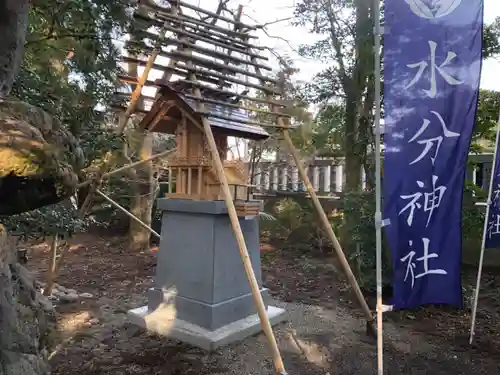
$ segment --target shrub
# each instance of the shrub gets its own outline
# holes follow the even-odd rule
[[[365,290],[374,291],[376,286],[376,243],[374,219],[375,211],[375,198],[373,192],[353,192],[344,194],[342,214],[338,215],[329,214],[331,224],[336,234],[342,233],[342,215],[355,215],[357,224],[348,232],[356,245],[346,256],[361,287]],[[261,222],[263,236],[272,242],[278,242],[287,249],[304,252],[321,253],[331,252],[332,248],[330,242],[325,236],[313,209],[310,200],[301,200],[283,199],[274,205],[272,212],[277,220],[269,222]],[[462,233],[465,246],[481,239],[484,222],[484,209],[475,205],[476,201],[486,201],[486,192],[470,184],[466,184],[464,188],[463,216]],[[385,287],[391,284],[392,272],[392,262],[388,246],[383,235],[383,283]]]
[[[10,233],[23,239],[43,239],[57,235],[61,239],[66,239],[70,237],[74,234],[86,231],[88,224],[88,220],[78,218],[78,213],[77,209],[69,199],[62,202],[20,214],[0,218],[3,225],[8,229]]]

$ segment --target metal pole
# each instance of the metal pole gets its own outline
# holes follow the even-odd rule
[[[95,192],[101,196],[114,206],[136,221],[142,226],[147,229],[154,235],[158,238],[161,238],[160,234],[159,234],[149,226],[141,220],[127,210],[98,189]]]
[[[496,167],[497,159],[498,145],[500,133],[500,114],[499,116],[497,126],[496,139],[495,150],[493,158],[493,163],[490,178],[489,188],[487,201],[486,205],[486,209],[481,247],[476,286],[474,293],[471,322],[470,336],[469,341],[471,345],[475,335],[475,327],[477,310],[479,294],[484,258],[485,246],[488,224],[488,222],[491,204],[491,195],[493,188],[494,179],[494,175]]]
[[[374,0],[373,14],[374,20],[374,88],[375,112],[374,116],[375,136],[375,173],[376,181],[375,185],[376,205],[375,221],[376,233],[376,261],[377,317],[377,361],[378,375],[383,375],[383,321],[382,298],[382,224],[381,199],[381,138],[380,133],[381,97],[381,65],[380,58],[381,38],[380,15],[380,0]]]

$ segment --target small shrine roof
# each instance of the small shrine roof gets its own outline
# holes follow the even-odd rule
[[[142,128],[148,129],[151,122],[161,108],[163,101],[175,102],[175,106],[167,111],[166,115],[170,120],[160,121],[153,131],[164,133],[173,133],[175,125],[172,123],[181,118],[181,113],[176,113],[175,109],[183,111],[189,111],[191,115],[201,122],[201,116],[206,115],[209,122],[214,131],[218,131],[223,132],[229,136],[255,140],[261,140],[269,138],[269,134],[263,127],[253,124],[253,121],[245,110],[203,101],[205,108],[205,112],[201,113],[198,109],[197,99],[193,98],[192,95],[182,93],[172,87],[173,85],[163,85],[160,91],[161,95],[153,105],[150,112],[146,116],[141,123]],[[215,96],[213,99],[219,101],[224,101],[230,103],[227,97],[223,98]],[[203,97],[212,99],[207,93]]]

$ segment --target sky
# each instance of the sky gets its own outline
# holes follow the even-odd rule
[[[295,66],[301,70],[297,77],[301,80],[308,80],[317,72],[321,70],[322,65],[310,60],[301,57],[294,51],[302,44],[310,43],[314,41],[313,37],[304,29],[296,26],[291,26],[287,20],[266,27],[268,34],[275,37],[271,38],[261,31],[256,34],[260,38],[258,43],[272,48],[280,54],[288,55],[293,59]],[[297,0],[231,0],[229,4],[233,9],[239,4],[243,5],[243,20],[250,24],[256,23],[261,24],[287,18],[292,16],[293,8]],[[500,91],[500,58],[490,58],[483,63],[481,82],[481,88],[486,89]],[[485,23],[492,23],[496,17],[500,17],[500,0],[485,0]],[[203,3],[203,8],[215,10],[219,0],[186,0],[190,3],[195,4]]]
[[[232,9],[236,9],[239,4],[243,5],[243,14],[242,21],[249,24],[264,24],[273,23],[265,27],[266,32],[259,30],[253,34],[259,37],[257,44],[268,47],[281,56],[289,56],[293,62],[295,67],[301,71],[294,78],[301,81],[310,81],[315,74],[323,69],[324,65],[313,60],[302,57],[296,52],[300,45],[314,43],[314,36],[308,33],[307,29],[291,25],[289,20],[293,15],[293,10],[298,0],[230,0],[228,6]],[[490,58],[483,62],[481,81],[481,88],[491,90],[500,91],[500,58]],[[500,17],[500,0],[485,0],[485,24],[493,23],[496,17]],[[198,6],[203,3],[203,9],[215,11],[220,0],[183,0],[187,3]],[[276,70],[279,66],[275,57],[268,51],[258,52],[271,58],[268,64]],[[161,77],[160,72],[153,70],[149,77],[153,80]],[[152,87],[146,87],[143,93],[153,96],[155,91]],[[160,57],[156,62],[167,65],[168,60]],[[200,17],[187,10],[192,15]],[[143,69],[138,69],[140,75]]]
[[[302,81],[310,81],[316,73],[323,69],[324,65],[313,60],[301,57],[296,51],[300,45],[314,43],[314,36],[308,33],[307,29],[291,25],[289,20],[292,16],[295,5],[299,0],[229,0],[229,9],[236,9],[239,5],[243,5],[243,14],[242,21],[248,24],[269,24],[264,31],[260,30],[253,34],[259,37],[258,44],[269,48],[281,56],[288,56],[293,62],[294,66],[300,70],[295,79]],[[500,91],[500,58],[491,58],[483,62],[481,81],[481,89]],[[500,17],[500,0],[485,0],[485,24],[493,23],[496,17]],[[203,3],[203,9],[215,11],[220,0],[184,0],[184,2],[199,6]],[[258,54],[268,55],[270,61],[266,63],[277,70],[279,66],[276,59],[270,52],[265,51]],[[145,87],[142,93],[154,97],[156,89],[151,87]],[[153,69],[148,78],[154,80],[161,77],[161,72]],[[235,154],[246,153],[241,149],[241,145],[234,144],[231,148],[236,148]],[[156,62],[163,65],[168,64],[168,59],[159,57]],[[187,10],[187,14],[199,17],[199,16]],[[139,68],[140,75],[143,69]],[[217,23],[221,26],[225,25]]]

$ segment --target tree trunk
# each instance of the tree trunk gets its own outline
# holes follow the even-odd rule
[[[345,191],[358,191],[361,187],[361,161],[359,149],[360,149],[358,133],[358,107],[359,99],[357,94],[355,95],[348,95],[348,102],[346,106],[345,125],[345,142],[344,146],[345,154],[345,168],[346,178]]]
[[[368,135],[371,128],[370,116],[365,112],[366,106],[372,106],[367,110],[371,113],[373,106],[373,93],[368,91],[373,90],[373,85],[369,85],[369,79],[373,74],[373,43],[372,20],[370,16],[370,2],[366,0],[356,0],[355,57],[355,61],[351,78],[344,83],[344,90],[346,94],[345,135],[345,142],[344,146],[345,154],[346,192],[355,192],[361,190],[361,170],[364,165],[370,138]],[[345,215],[344,223],[341,238],[345,252],[355,251],[355,245],[351,239],[351,234],[357,224],[357,216]]]
[[[5,98],[9,95],[11,89],[19,70],[22,61],[25,41],[30,3],[28,0],[1,0],[0,5],[0,99]]]
[[[146,224],[151,227],[152,217],[152,210],[156,192],[156,185],[154,182],[154,173],[151,160],[150,162],[143,164],[135,169],[136,175],[136,180],[134,183],[133,196],[130,207],[130,212]],[[145,251],[149,249],[151,232],[142,226],[135,220],[131,218],[129,232],[130,247],[134,250],[139,251]],[[153,134],[147,133],[144,138],[139,154],[139,159],[142,160],[149,158],[152,154]]]
[[[47,276],[46,285],[43,292],[43,296],[49,296],[52,294],[52,290],[55,282],[57,267],[57,258],[58,240],[58,236],[54,235],[52,239],[50,251],[50,259],[47,272]]]

